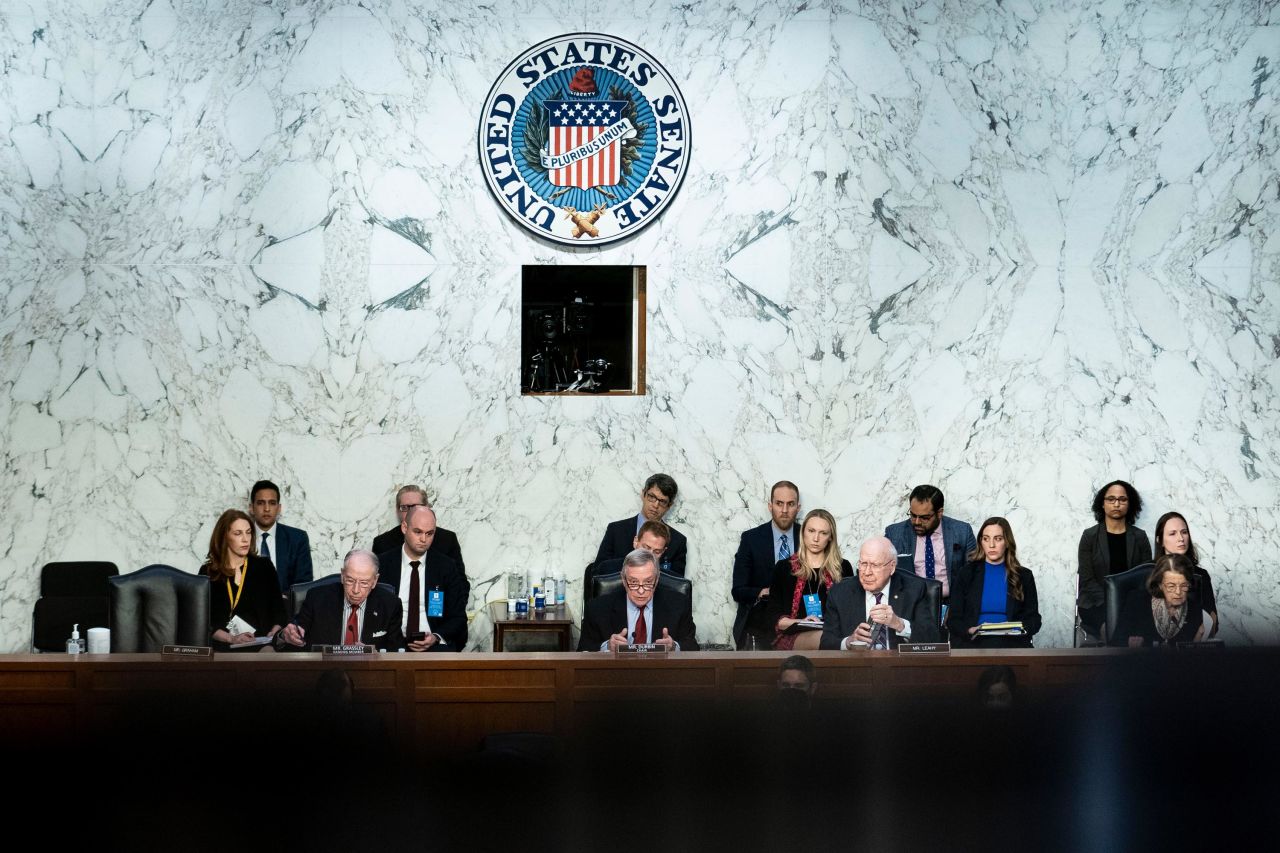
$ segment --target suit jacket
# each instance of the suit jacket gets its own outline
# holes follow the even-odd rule
[[[598,564],[607,560],[624,557],[632,550],[635,537],[637,515],[609,523],[593,563]],[[670,560],[670,573],[684,577],[687,551],[687,538],[673,527],[667,525],[672,535],[663,559]]]
[[[1078,548],[1079,606],[1085,608],[1102,606],[1105,602],[1104,578],[1109,575],[1124,571],[1152,560],[1152,551],[1149,539],[1145,531],[1132,525],[1127,526],[1125,533],[1125,544],[1128,561],[1128,566],[1116,567],[1110,566],[1110,553],[1105,524],[1098,524],[1083,531]]]
[[[313,581],[313,567],[309,539],[306,531],[277,522],[269,532],[268,547],[271,551],[271,559],[276,569],[280,590],[286,591],[295,584]],[[257,544],[261,544],[261,537],[257,535]]]
[[[424,557],[421,594],[425,608],[428,591],[439,588],[443,593],[444,616],[429,619],[432,633],[439,634],[447,643],[446,647],[433,646],[437,650],[462,652],[468,639],[466,608],[468,601],[469,585],[453,560],[431,548]],[[403,547],[378,554],[380,583],[386,583],[399,596],[400,573]]]
[[[626,590],[621,588],[587,602],[582,622],[578,651],[598,651],[610,636],[627,627]],[[696,626],[693,621],[690,597],[660,588],[654,590],[652,622],[648,627],[649,638],[660,637],[664,627],[684,651],[697,651]]]
[[[340,645],[343,641],[344,628],[342,617],[345,596],[342,583],[318,586],[309,591],[294,621],[305,631],[306,649],[319,645]],[[405,646],[403,631],[403,610],[399,598],[380,583],[370,593],[365,604],[365,614],[361,634],[361,642],[375,646],[381,651],[395,651]],[[283,644],[281,648],[294,648]]]
[[[950,578],[962,568],[969,558],[969,554],[976,548],[976,540],[972,528],[969,524],[950,517],[944,514],[941,519],[941,523],[948,576],[950,587]],[[914,555],[918,538],[908,519],[886,526],[884,533],[892,542],[898,555],[896,573],[904,573],[915,574]]]
[[[459,540],[454,532],[446,529],[437,527],[436,533],[429,551],[439,553],[450,558],[456,565],[459,571],[465,576],[465,565],[461,553]],[[380,534],[374,539],[371,549],[375,555],[379,555],[391,551],[398,551],[404,545],[404,537],[400,525],[396,526]]]
[[[952,584],[950,603],[951,607],[948,624],[953,645],[973,645],[967,630],[976,626],[981,613],[982,600],[985,583],[985,561],[969,561],[958,571]],[[1042,621],[1038,608],[1038,597],[1034,577],[1030,569],[1024,566],[1019,571],[1022,583],[1023,599],[1019,601],[1010,595],[1006,601],[1005,621],[1022,621],[1026,630],[1028,639],[1040,630]]]
[[[772,586],[777,555],[777,543],[773,538],[772,522],[767,522],[743,532],[734,560],[731,595],[738,604],[733,631],[733,636],[739,649],[744,645],[747,615],[762,589]],[[799,524],[793,524],[790,531],[792,554],[796,553],[799,547],[798,536]]]
[[[820,648],[826,650],[838,650],[843,639],[851,635],[857,626],[866,621],[866,593],[857,574],[834,585],[828,592]],[[897,615],[911,623],[912,631],[910,642],[938,642],[940,638],[937,616],[928,605],[924,580],[911,573],[895,571],[889,581],[887,601]],[[899,642],[898,634],[890,628],[889,633],[890,647],[896,647]]]

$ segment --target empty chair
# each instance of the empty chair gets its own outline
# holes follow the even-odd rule
[[[35,603],[33,614],[32,649],[38,651],[62,651],[74,625],[79,624],[82,637],[89,627],[107,626],[109,613],[109,597],[108,578],[119,575],[115,563],[100,561],[49,562],[41,570],[40,598]]]
[[[131,573],[110,579],[111,652],[159,652],[164,645],[185,645],[208,646],[210,641],[209,621],[210,585],[208,578],[188,573],[169,566],[152,565]]]
[[[1105,643],[1113,645],[1124,645],[1126,638],[1115,638],[1114,633],[1129,593],[1144,586],[1154,567],[1154,563],[1148,562],[1136,566],[1128,570],[1104,577],[1105,605]]]

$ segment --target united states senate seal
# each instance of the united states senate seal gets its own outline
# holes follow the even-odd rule
[[[572,33],[553,38],[532,47],[508,65],[491,88],[481,114],[478,133],[479,154],[486,181],[498,201],[517,222],[541,238],[572,246],[602,245],[634,235],[657,219],[675,196],[687,172],[691,147],[691,124],[682,95],[664,67],[641,48],[617,37],[594,33]]]

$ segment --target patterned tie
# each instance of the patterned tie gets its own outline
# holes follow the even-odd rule
[[[262,537],[262,542],[260,551],[260,555],[268,559],[272,559],[272,555],[267,542],[267,539],[270,534],[267,532],[263,532]]]
[[[925,536],[925,577],[931,579],[935,579],[935,566],[936,560],[931,536]]]
[[[786,533],[780,534],[780,541],[778,549],[778,560],[788,560],[791,554],[790,543],[790,538]]]
[[[874,623],[872,633],[872,648],[884,648],[887,644],[885,636],[887,629],[882,625],[878,623]],[[876,605],[882,604],[883,592],[873,593]]]
[[[647,627],[645,619],[645,610],[641,608],[637,617],[633,638],[634,643],[639,644],[643,644],[647,643]]]
[[[419,632],[420,588],[418,568],[421,562],[416,560],[410,562],[411,569],[410,586],[408,601],[408,625],[407,634],[411,636]]]
[[[348,645],[353,645],[359,643],[358,611],[358,607],[351,607],[349,617],[347,621],[344,644]]]

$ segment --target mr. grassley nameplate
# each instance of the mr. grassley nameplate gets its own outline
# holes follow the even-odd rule
[[[478,147],[485,179],[497,199],[517,222],[541,238],[568,245],[602,245],[634,235],[655,220],[676,194],[688,170],[691,143],[690,124],[684,99],[664,67],[642,49],[617,37],[592,33],[560,35],[534,46],[509,64],[490,90],[480,117]]]

